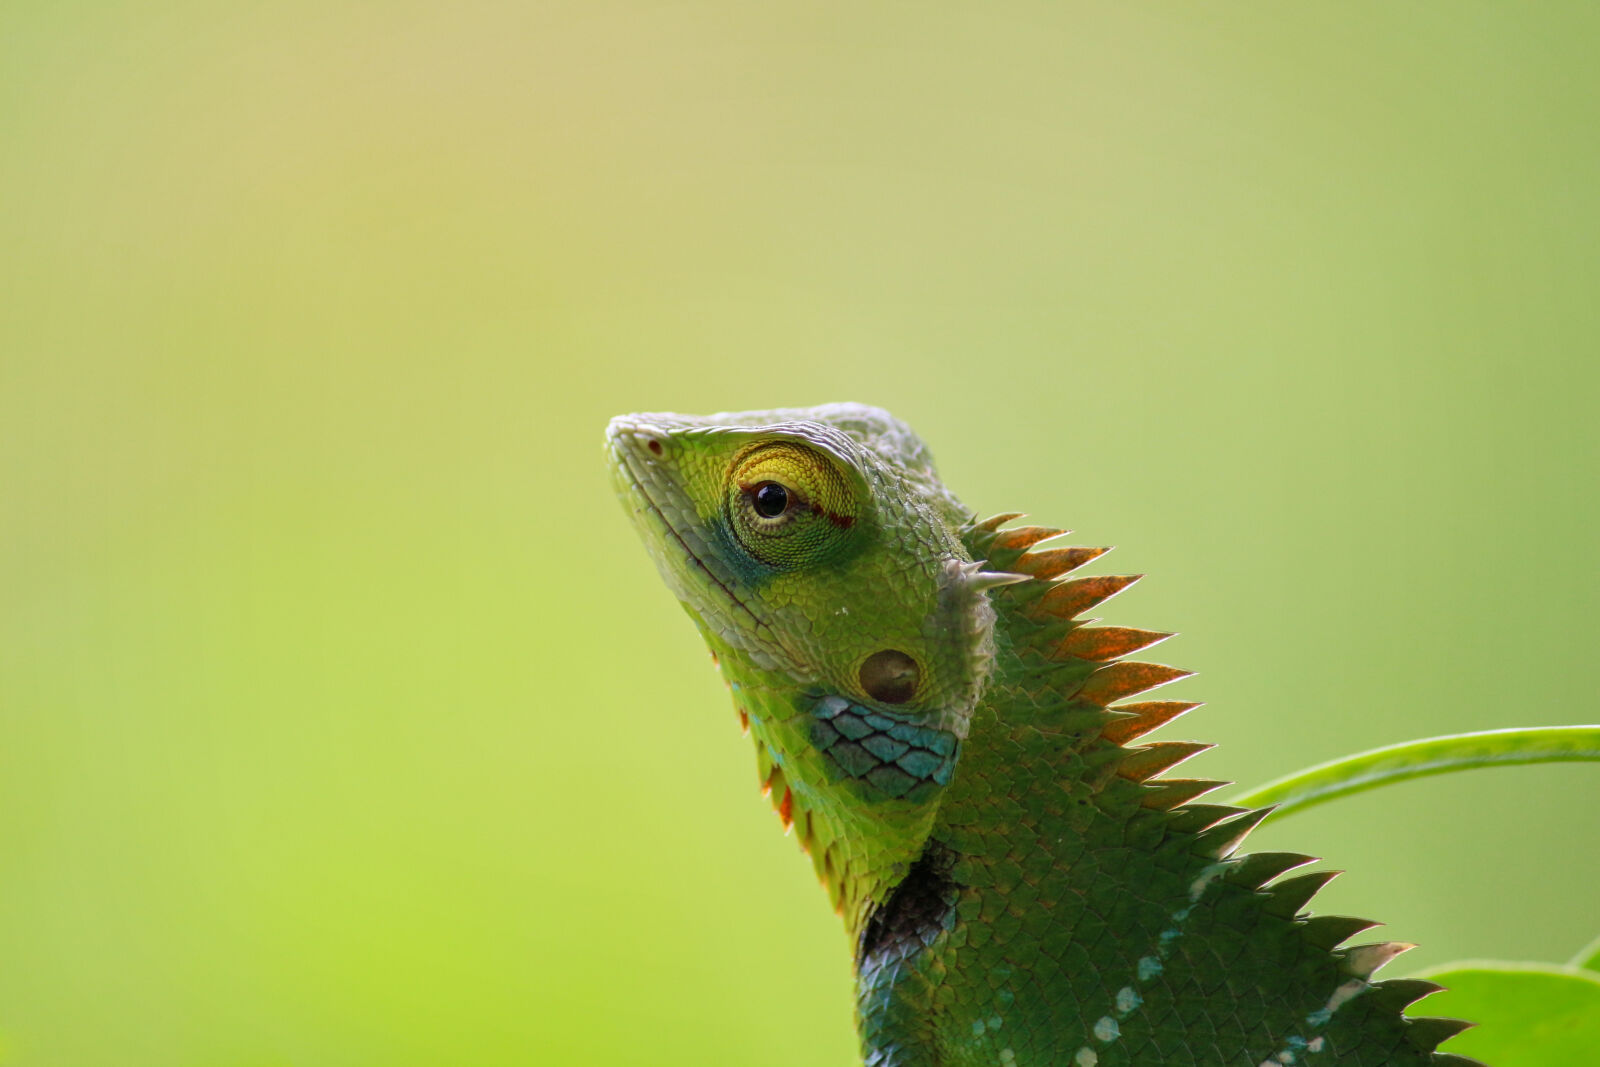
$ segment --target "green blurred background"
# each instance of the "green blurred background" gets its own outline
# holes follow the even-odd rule
[[[632,409],[716,410],[854,399],[888,406],[924,433],[955,490],[980,511],[1020,509],[1119,548],[1109,566],[1153,575],[1113,605],[1112,621],[1185,631],[1162,655],[1203,674],[1170,692],[1212,702],[1166,733],[1222,742],[1192,768],[1250,784],[1340,753],[1435,732],[1593,719],[1600,206],[1600,8],[1588,3],[1059,4],[323,3],[10,3],[0,32],[0,1058],[19,1067],[520,1064],[850,1064],[847,946],[793,841],[781,837],[719,681],[611,498],[599,448],[605,418]],[[1562,959],[1600,930],[1600,771],[1564,765],[1477,773],[1374,793],[1267,828],[1256,845],[1311,850],[1353,870],[1322,897],[1322,909],[1383,917],[1392,936],[1424,943],[1396,971],[1467,955]]]

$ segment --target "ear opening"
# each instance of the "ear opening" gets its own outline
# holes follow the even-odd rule
[[[917,694],[921,679],[921,667],[912,656],[900,650],[890,648],[869,655],[858,670],[858,679],[863,690],[873,699],[886,704],[896,705],[908,702]]]

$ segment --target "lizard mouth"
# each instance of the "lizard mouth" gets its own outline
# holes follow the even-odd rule
[[[698,539],[679,527],[669,516],[683,510],[679,507],[665,507],[657,497],[658,490],[670,494],[675,491],[669,474],[663,472],[663,434],[648,426],[624,418],[612,420],[607,432],[607,445],[618,493],[629,503],[636,524],[647,539],[654,535],[662,542],[654,553],[659,568],[680,599],[698,610],[702,606],[694,604],[678,575],[674,573],[669,555],[676,554],[703,580],[695,584],[718,591],[724,601],[747,620],[746,624],[760,630],[768,628],[697,550]]]

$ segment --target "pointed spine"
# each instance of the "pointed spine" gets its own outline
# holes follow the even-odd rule
[[[1347,975],[1367,980],[1375,972],[1400,955],[1416,947],[1413,943],[1393,941],[1360,945],[1334,953],[1340,961],[1341,968]]]
[[[1001,570],[986,570],[984,561],[959,565],[959,580],[969,591],[981,593],[990,589],[1029,581],[1029,575],[1021,573],[1014,573]]]
[[[1388,1010],[1398,1013],[1406,1007],[1435,993],[1443,991],[1445,987],[1433,982],[1421,979],[1391,979],[1375,983],[1366,995],[1370,1001]]]
[[[1284,918],[1294,917],[1302,910],[1312,897],[1342,872],[1338,871],[1319,871],[1292,877],[1276,883],[1265,890],[1267,898],[1263,906],[1267,913]]]
[[[785,775],[781,767],[776,764],[773,764],[768,775],[762,784],[762,795],[773,797],[775,805],[781,802],[787,790]]]
[[[1155,701],[1120,705],[1109,710],[1126,715],[1110,722],[1103,730],[1101,736],[1112,743],[1124,745],[1163,725],[1201,705],[1195,702],[1175,701]]]
[[[1118,700],[1191,676],[1193,672],[1160,664],[1126,661],[1120,661],[1098,669],[1091,675],[1077,695],[1081,700],[1106,707]]]
[[[1232,855],[1248,836],[1272,811],[1271,806],[1250,811],[1238,817],[1212,827],[1197,834],[1197,843],[1202,854],[1216,860],[1226,859]]]
[[[1034,611],[1064,618],[1074,618],[1125,589],[1140,579],[1144,575],[1105,575],[1066,580],[1052,585],[1035,606]]]
[[[1064,547],[1060,548],[1026,552],[1010,564],[1010,568],[1024,572],[1037,579],[1053,579],[1077,569],[1108,551],[1107,547]]]
[[[1141,807],[1156,810],[1170,810],[1187,803],[1226,784],[1220,781],[1201,779],[1160,779],[1144,783],[1146,791],[1140,798]]]
[[[992,544],[998,535],[1000,526],[1009,521],[1021,517],[1021,513],[1003,513],[981,520],[973,520],[961,531],[961,538],[977,558],[988,555]]]
[[[1212,827],[1226,819],[1239,815],[1249,810],[1231,805],[1209,804],[1189,804],[1181,809],[1173,812],[1168,823],[1174,830],[1197,834]]]
[[[1259,852],[1249,854],[1239,859],[1236,866],[1228,877],[1230,881],[1247,888],[1259,889],[1272,880],[1289,871],[1316,862],[1316,858],[1308,855],[1283,852]]]
[[[1020,553],[1039,543],[1064,535],[1070,531],[1044,526],[1029,525],[995,532],[991,544],[992,549],[1014,551]]]
[[[1117,626],[1093,627],[1084,626],[1071,630],[1058,647],[1060,653],[1091,661],[1109,661],[1146,649],[1171,637],[1172,633]]]
[[[1372,921],[1350,916],[1330,915],[1317,915],[1304,920],[1301,927],[1306,940],[1317,947],[1330,951],[1353,936],[1381,924]],[[1402,1001],[1399,1006],[1403,1006],[1411,1001]],[[1429,986],[1433,983],[1421,983]],[[1424,994],[1419,993],[1414,999]]]
[[[992,533],[1005,523],[1023,517],[1024,513],[1000,513],[972,524],[974,530]]]
[[[781,799],[776,807],[785,832],[792,830],[794,821],[793,812],[793,794],[791,789],[785,786],[783,790]]]
[[[1119,762],[1116,774],[1133,781],[1146,781],[1214,746],[1205,743],[1184,741],[1164,741],[1142,746],[1128,751]]]
[[[1446,1017],[1417,1017],[1406,1020],[1405,1035],[1410,1045],[1420,1051],[1431,1052],[1442,1042],[1476,1025],[1472,1022]]]

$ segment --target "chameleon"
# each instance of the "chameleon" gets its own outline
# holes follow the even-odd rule
[[[700,416],[648,412],[613,418],[605,440],[612,481],[660,574],[702,633],[755,748],[759,780],[785,828],[796,835],[843,923],[853,954],[856,1023],[864,1067],[1286,1067],[1482,1067],[1436,1047],[1470,1023],[1401,1012],[1440,986],[1417,979],[1376,980],[1373,972],[1413,945],[1389,941],[1340,947],[1375,922],[1304,910],[1333,872],[1294,873],[1314,859],[1288,852],[1240,852],[1244,837],[1271,812],[1201,801],[1222,782],[1166,774],[1207,744],[1138,738],[1199,705],[1184,700],[1129,700],[1191,672],[1127,658],[1172,634],[1096,623],[1084,615],[1139,576],[1073,574],[1106,549],[1056,545],[1065,530],[1016,523],[1020,512],[979,518],[942,485],[925,442],[887,411],[854,403]]]

